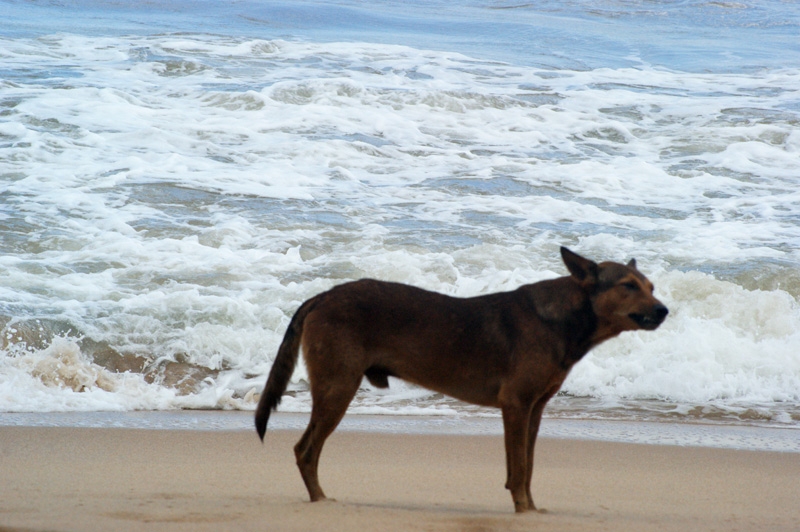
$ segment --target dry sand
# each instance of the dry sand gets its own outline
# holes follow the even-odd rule
[[[253,432],[64,428],[0,427],[0,530],[112,531],[337,530],[358,532],[375,530],[446,531],[712,531],[800,531],[800,454],[724,450],[549,439],[541,439],[537,448],[533,498],[547,513],[514,514],[510,497],[503,487],[505,471],[502,440],[499,436],[401,435],[339,431],[330,438],[322,457],[320,471],[322,487],[339,502],[309,503],[293,459],[292,448],[299,431],[270,431],[263,446]]]

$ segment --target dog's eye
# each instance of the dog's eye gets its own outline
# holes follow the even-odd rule
[[[626,282],[621,285],[624,287],[628,290],[633,291],[638,291],[639,289],[639,285],[635,283],[631,282]]]

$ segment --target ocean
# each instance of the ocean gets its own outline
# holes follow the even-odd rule
[[[656,332],[626,333],[598,347],[579,363],[545,413],[550,419],[672,421],[800,429],[800,3],[779,1],[428,1],[424,2],[358,1],[2,1],[0,12],[0,413],[205,410],[253,410],[289,320],[302,301],[339,283],[366,277],[403,282],[457,296],[477,295],[567,274],[557,252],[562,244],[595,260],[636,261],[672,313]],[[350,413],[476,419],[500,415],[392,380],[388,391],[363,384]],[[280,410],[307,413],[311,407],[304,368],[298,368]]]

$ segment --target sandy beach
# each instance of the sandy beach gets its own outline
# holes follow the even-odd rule
[[[322,487],[337,501],[310,504],[293,460],[292,447],[300,433],[294,430],[269,430],[263,446],[254,432],[35,427],[0,427],[0,530],[75,531],[319,530],[364,531],[372,530],[477,531],[501,530],[574,531],[800,530],[800,454],[551,439],[541,439],[537,450],[533,497],[544,512],[516,515],[505,488],[503,445],[500,436],[412,435],[339,431],[330,438],[320,465]]]

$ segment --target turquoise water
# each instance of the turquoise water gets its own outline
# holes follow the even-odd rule
[[[800,8],[792,2],[779,1],[747,2],[681,1],[546,1],[533,3],[504,1],[329,1],[272,2],[268,1],[223,2],[186,0],[154,3],[93,1],[89,2],[2,2],[6,22],[3,34],[12,37],[30,37],[65,32],[96,36],[177,32],[204,33],[268,39],[297,39],[318,42],[365,42],[406,45],[418,48],[461,52],[477,58],[500,60],[522,65],[572,69],[618,68],[644,64],[692,72],[724,72],[797,66],[800,50],[796,36],[800,31]]]
[[[252,409],[289,318],[302,301],[340,282],[367,276],[406,282],[462,297],[506,289],[566,273],[557,252],[561,244],[598,260],[637,260],[673,312],[658,332],[626,334],[600,347],[577,366],[547,414],[563,418],[723,422],[794,427],[800,422],[800,187],[800,44],[800,8],[789,2],[235,2],[0,2],[4,22],[0,32],[0,412]],[[363,386],[352,412],[454,417],[496,415],[393,381],[389,391]],[[302,366],[295,376],[283,409],[305,413],[309,400]]]
[[[540,434],[543,438],[574,439],[660,445],[694,446],[756,451],[789,452],[800,452],[800,445],[796,429],[756,427],[752,426],[684,423],[680,424],[634,421],[565,420],[549,418],[542,423]],[[120,412],[0,414],[0,426],[65,427],[88,428],[117,428],[154,430],[253,431],[253,416],[247,412],[176,411],[146,412]],[[337,430],[399,434],[432,434],[502,436],[502,423],[499,419],[482,417],[404,416],[383,416],[355,415],[344,418]],[[308,422],[308,415],[277,413],[271,417],[269,430],[304,430]]]

